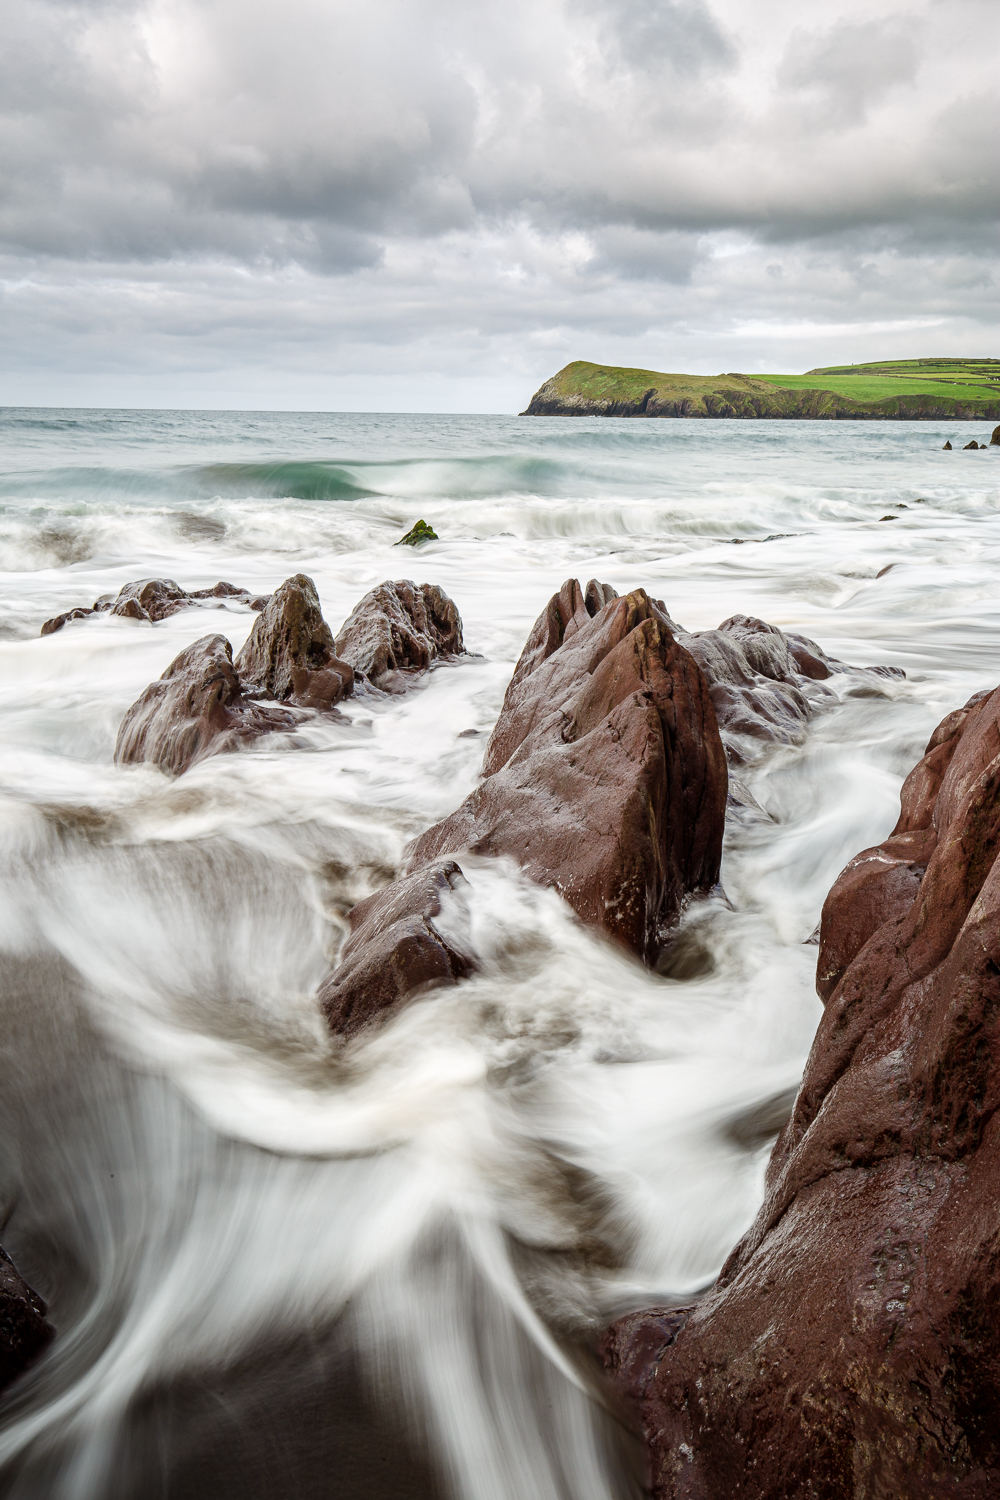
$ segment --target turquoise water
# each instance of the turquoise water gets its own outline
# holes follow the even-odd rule
[[[756,1210],[768,1148],[740,1147],[726,1122],[796,1083],[817,1019],[812,934],[826,890],[846,860],[892,827],[901,780],[942,715],[1000,677],[1000,451],[942,453],[947,424],[676,422],[360,415],[5,410],[0,415],[0,981],[5,1043],[0,1192],[4,1244],[50,1302],[60,1337],[0,1416],[2,1492],[19,1500],[319,1494],[421,1496],[445,1490],[466,1500],[616,1500],[633,1492],[622,1439],[594,1396],[587,1351],[595,1329],[622,1307],[692,1293],[711,1279]],[[341,940],[343,912],[400,862],[406,841],[453,808],[476,782],[483,747],[527,631],[552,592],[570,575],[650,590],[691,630],[742,611],[805,632],[844,660],[904,667],[879,699],[842,696],[800,745],[774,751],[746,774],[766,817],[730,829],[722,877],[729,900],[698,915],[708,968],[685,982],[651,976],[577,926],[558,898],[485,861],[468,868],[481,973],[459,989],[427,998],[345,1057],[329,1045],[314,998]],[[254,617],[241,605],[185,612],[154,626],[97,614],[40,639],[42,621],[140,577],[169,576],[191,590],[222,579],[266,592],[298,570],[312,575],[334,628],[375,582],[406,575],[441,584],[459,605],[471,656],[399,699],[348,705],[343,719],[199,765],[175,782],[149,767],[115,768],[112,752],[121,715],[182,648],[211,629],[241,646]],[[413,553],[393,544],[421,516],[441,538]]]

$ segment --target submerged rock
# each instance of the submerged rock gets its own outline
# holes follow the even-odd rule
[[[454,984],[474,969],[463,890],[467,884],[458,863],[445,859],[399,879],[354,906],[348,917],[350,932],[338,965],[319,993],[320,1003],[332,1031],[348,1037],[365,1028],[390,1008],[432,988]],[[447,920],[442,920],[442,897],[448,902]]]
[[[400,545],[417,546],[424,542],[439,539],[437,534],[430,525],[421,519],[394,545]]]
[[[169,774],[178,775],[210,754],[232,751],[265,733],[294,728],[300,719],[277,704],[265,704],[244,698],[232,658],[232,648],[225,636],[213,635],[201,638],[177,656],[158,681],[152,683],[126,713],[119,730],[115,752],[116,764],[152,762]]]
[[[910,1500],[950,1496],[992,1500],[1000,1472],[1000,1240],[996,1210],[1000,1188],[1000,688],[944,719],[903,789],[900,821],[886,842],[854,859],[832,889],[822,916],[819,983],[826,1004],[793,1111],[771,1155],[763,1206],[751,1230],[731,1254],[714,1289],[695,1306],[636,1312],[613,1326],[603,1342],[607,1369],[637,1416],[648,1450],[656,1500],[732,1495],[761,1500],[811,1495],[837,1500],[866,1496]]]
[[[234,664],[244,687],[274,699],[308,708],[329,708],[353,691],[354,675],[351,666],[336,652],[333,635],[323,616],[313,579],[300,573],[285,581],[267,602]]]
[[[46,1318],[47,1305],[24,1281],[5,1252],[0,1247],[0,1392],[16,1378],[45,1350],[56,1332]]]
[[[557,889],[584,921],[651,963],[655,963],[685,896],[710,889],[718,880],[727,786],[726,766],[712,702],[696,661],[677,641],[665,612],[640,589],[620,599],[609,586],[568,580],[537,621],[514,672],[484,758],[483,781],[454,814],[424,834],[412,850],[411,869],[460,850],[512,857],[533,881]]]
[[[335,645],[337,654],[376,687],[393,692],[405,690],[408,676],[426,670],[433,660],[464,654],[462,622],[455,604],[439,586],[430,584],[417,585],[408,579],[382,583],[363,597],[337,634]]]
[[[165,619],[181,610],[202,605],[209,600],[232,599],[258,610],[264,607],[266,598],[251,595],[249,591],[222,581],[209,588],[188,593],[171,579],[142,580],[124,585],[115,599],[99,599],[90,608],[80,607],[63,613],[45,622],[39,632],[43,636],[55,633],[69,621],[108,611],[117,616],[153,623]]]

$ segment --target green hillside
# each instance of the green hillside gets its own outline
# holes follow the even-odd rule
[[[543,384],[523,415],[594,415],[611,416],[872,419],[919,419],[994,420],[1000,416],[1000,360],[938,358],[822,368],[799,375],[751,375],[732,373],[711,377],[573,362]]]
[[[1000,394],[1000,360],[968,360],[926,359],[815,369],[801,376],[767,375],[758,378],[785,389],[823,389],[864,402],[878,401],[890,396],[920,393],[941,395],[964,401],[991,400]]]

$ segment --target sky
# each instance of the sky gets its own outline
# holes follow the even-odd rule
[[[1000,216],[1000,4],[993,0],[644,0],[104,0],[0,0],[0,404],[332,410],[519,411],[540,383],[573,358],[694,373],[803,371],[822,365],[925,355],[1000,356],[997,229]]]

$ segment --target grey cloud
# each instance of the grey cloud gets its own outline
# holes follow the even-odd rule
[[[643,279],[681,284],[689,283],[700,254],[698,234],[678,232],[659,232],[613,225],[594,231],[591,236],[594,254],[588,269],[594,275],[616,275],[630,280]]]
[[[779,83],[789,89],[812,92],[823,112],[836,124],[863,123],[871,106],[885,97],[894,87],[913,82],[919,65],[919,52],[915,33],[919,34],[919,21],[912,15],[855,23],[840,20],[822,33],[795,31],[778,75]]]
[[[605,10],[607,34],[617,43],[626,62],[634,68],[642,70],[669,68],[679,75],[696,78],[707,72],[731,67],[736,61],[736,51],[707,6],[698,0],[652,0],[645,5],[619,4],[610,6]]]

